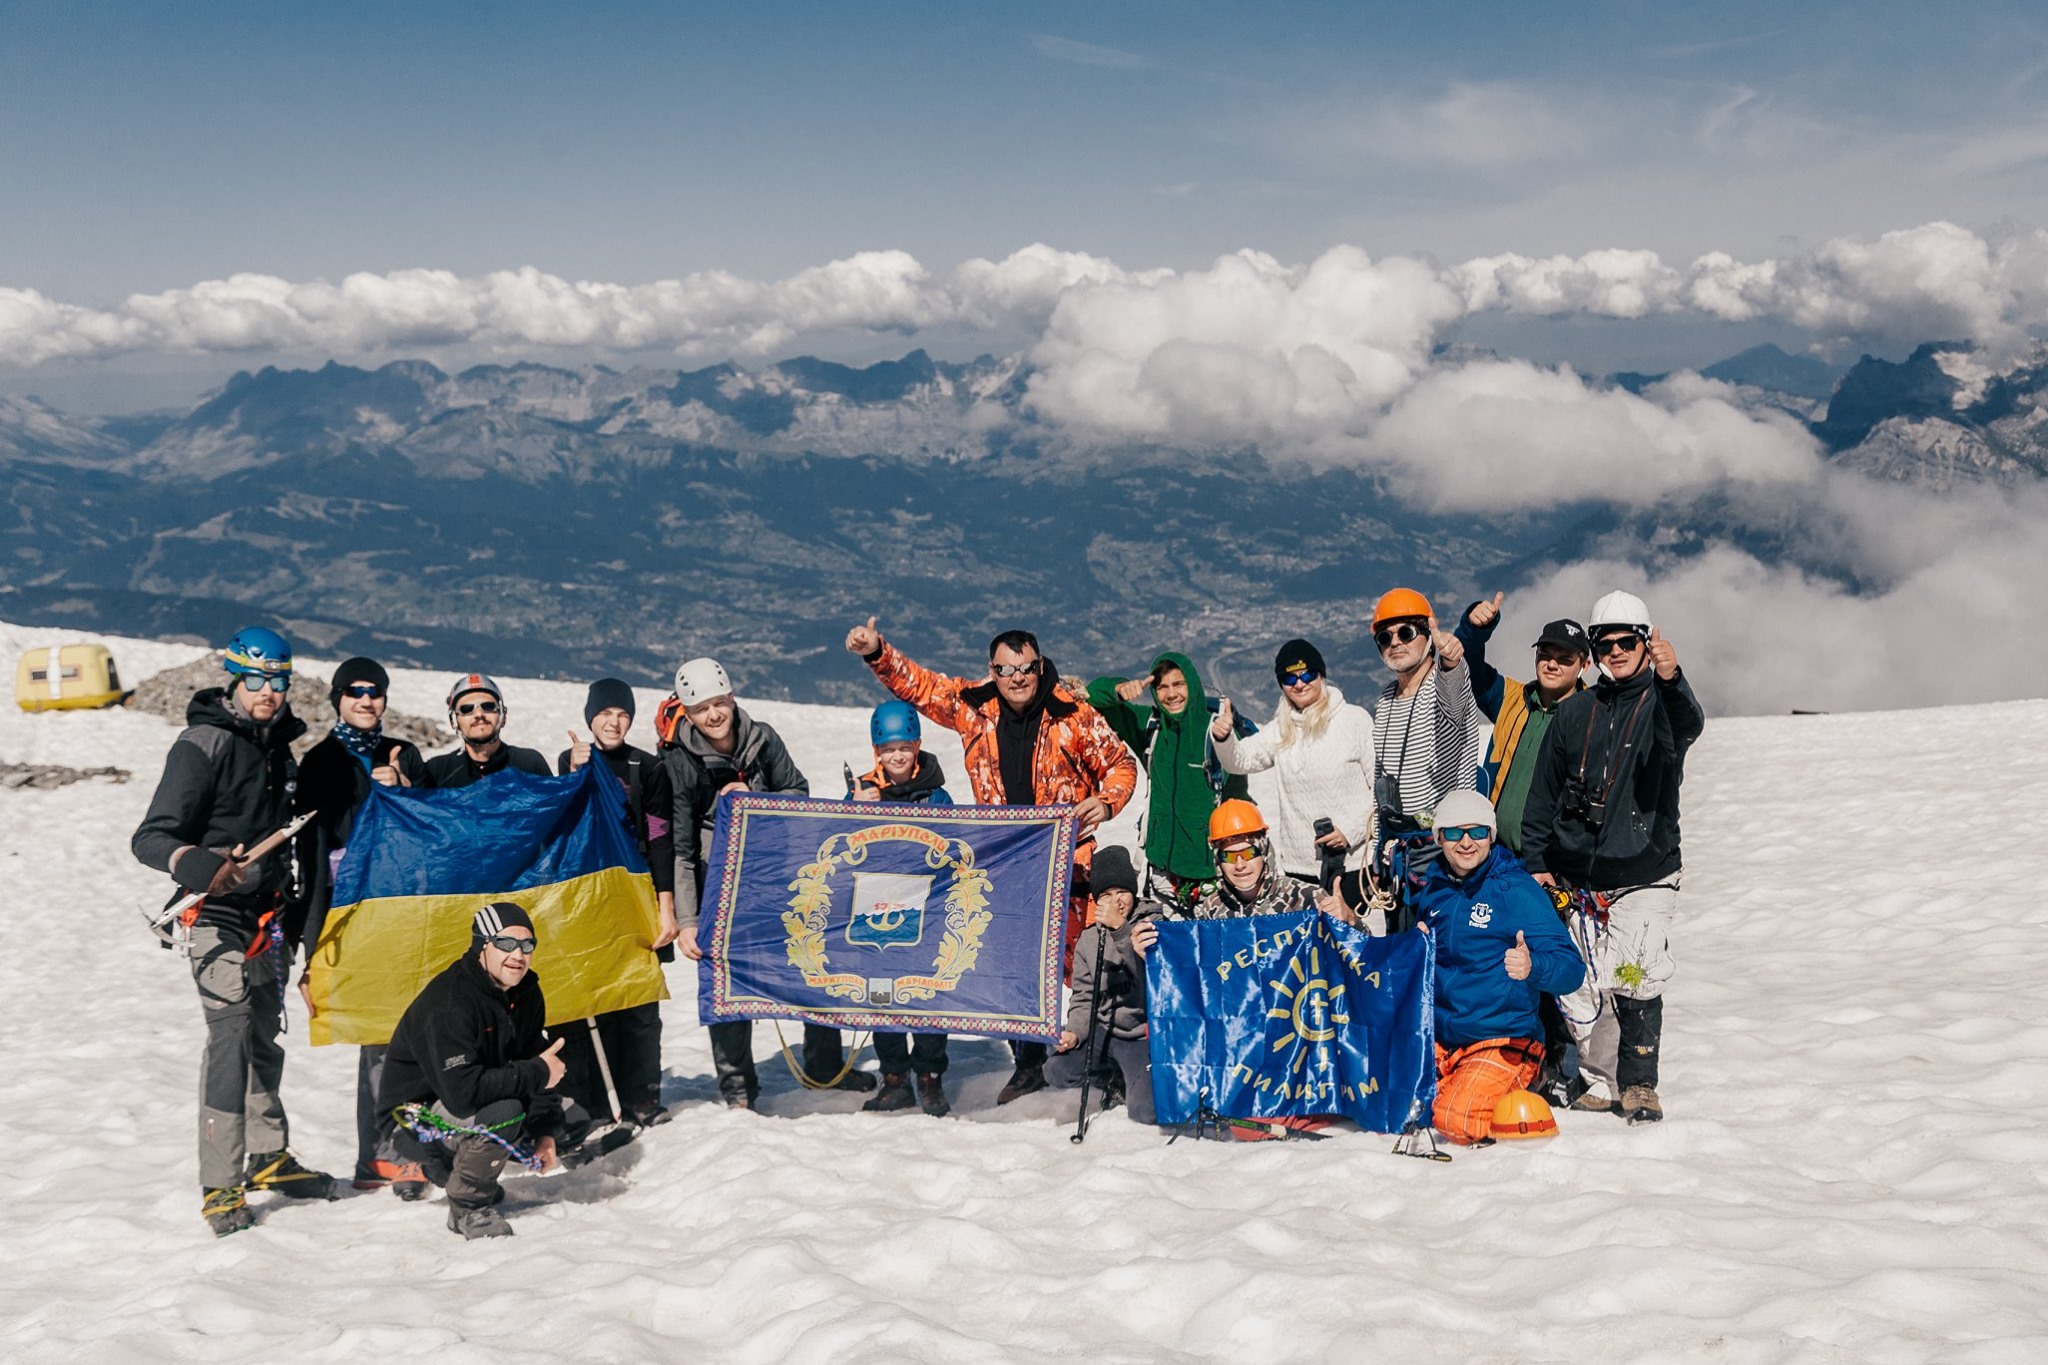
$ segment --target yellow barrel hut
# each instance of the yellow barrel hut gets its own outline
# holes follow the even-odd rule
[[[20,658],[17,669],[17,703],[22,710],[31,711],[102,708],[120,703],[124,695],[114,659],[106,647],[94,644],[75,643],[28,649]]]

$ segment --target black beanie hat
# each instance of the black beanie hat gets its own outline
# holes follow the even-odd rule
[[[1274,664],[1274,672],[1276,680],[1283,678],[1287,673],[1304,668],[1312,670],[1320,675],[1327,676],[1327,668],[1322,655],[1316,647],[1305,639],[1293,638],[1282,645],[1276,654]]]
[[[599,712],[616,707],[624,710],[631,719],[637,712],[633,691],[629,684],[616,678],[606,677],[594,681],[589,687],[584,713],[585,722],[588,726]]]
[[[472,922],[473,947],[480,947],[490,938],[514,929],[524,929],[531,935],[534,930],[533,922],[524,908],[510,901],[495,901],[487,903],[476,912]]]
[[[1090,871],[1089,888],[1090,895],[1098,895],[1107,890],[1120,889],[1130,892],[1135,898],[1138,891],[1138,878],[1128,851],[1120,846],[1098,847],[1094,854]]]
[[[372,683],[388,695],[389,679],[387,671],[375,660],[360,656],[350,658],[339,665],[333,675],[330,687],[330,704],[337,702],[350,686],[359,683]]]

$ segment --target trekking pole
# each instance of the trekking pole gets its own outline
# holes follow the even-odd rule
[[[622,1125],[626,1119],[621,1106],[596,1017],[591,1015],[586,1021],[609,1108],[615,1125]]]
[[[1100,1029],[1103,977],[1108,945],[1108,929],[1097,925],[1097,960],[1092,977],[1089,1030],[1083,1045],[1084,1057],[1084,1073],[1076,1129],[1070,1140],[1074,1145],[1084,1142],[1088,1120],[1088,1103],[1096,1066],[1095,1041]]]

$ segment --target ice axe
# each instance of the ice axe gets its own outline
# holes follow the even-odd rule
[[[289,840],[315,817],[316,812],[308,811],[296,817],[286,825],[265,838],[234,861],[241,867],[251,866]],[[200,907],[208,897],[205,891],[197,891],[184,895],[159,912],[143,911],[152,931],[168,941],[166,926],[183,915]]]

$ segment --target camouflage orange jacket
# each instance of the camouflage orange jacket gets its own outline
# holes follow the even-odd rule
[[[1099,713],[1056,681],[1039,729],[1032,765],[1035,801],[1044,805],[1068,805],[1099,795],[1114,816],[1131,799],[1137,784],[1136,758]],[[955,731],[962,738],[968,777],[977,803],[1006,804],[995,733],[1002,703],[992,679],[974,680],[940,675],[913,662],[887,642],[869,665],[882,685],[934,723]]]

